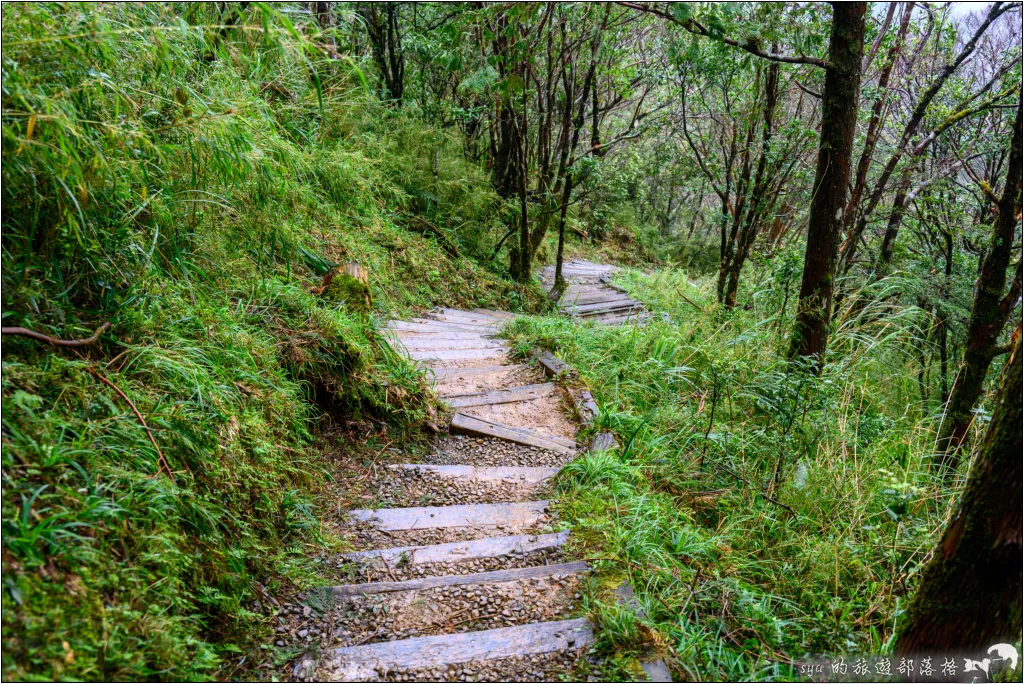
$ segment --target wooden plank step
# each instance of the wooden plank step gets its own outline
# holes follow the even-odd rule
[[[538,623],[487,630],[406,639],[336,649],[328,666],[330,674],[337,681],[379,681],[381,671],[426,669],[479,661],[494,660],[516,656],[529,656],[585,648],[593,642],[593,631],[587,618]]]
[[[421,591],[441,587],[460,586],[519,581],[527,579],[550,577],[554,575],[569,575],[586,573],[590,567],[584,560],[575,562],[490,571],[463,575],[428,576],[404,581],[389,581],[333,586],[328,589],[338,598],[351,597],[406,591]]]
[[[614,311],[624,309],[629,309],[642,306],[641,303],[631,299],[626,299],[611,303],[599,303],[570,307],[574,312],[580,315],[594,314]]]
[[[418,350],[409,352],[408,356],[415,360],[455,361],[473,359],[492,358],[502,356],[508,351],[507,347],[501,346],[496,347],[446,350]]]
[[[472,311],[478,313],[489,315],[502,321],[512,320],[517,316],[514,314],[509,312],[487,309],[474,308]]]
[[[592,320],[601,325],[617,325],[627,323],[642,323],[651,317],[650,313],[641,309],[632,311],[627,314],[588,318],[582,320]]]
[[[445,381],[453,379],[459,379],[476,375],[503,372],[519,371],[527,368],[527,364],[512,364],[508,365],[496,365],[480,366],[457,368],[438,368],[428,369],[428,372],[433,375],[435,380],[440,381]]]
[[[464,325],[460,325],[436,321],[419,319],[418,322],[398,321],[389,321],[386,325],[387,328],[394,331],[417,332],[459,332],[480,333],[487,334],[488,330],[481,330],[480,326]]]
[[[473,406],[490,405],[526,401],[548,396],[557,390],[557,385],[553,383],[540,383],[492,391],[467,394],[445,396],[446,401],[454,408],[461,408]]]
[[[425,546],[412,546],[362,551],[345,554],[343,558],[354,561],[381,559],[390,565],[394,565],[404,558],[412,565],[463,561],[512,555],[522,555],[533,552],[563,546],[569,540],[569,530],[561,532],[537,535],[513,535]]]
[[[477,339],[490,340],[495,338],[495,333],[483,332],[443,331],[405,331],[387,330],[382,333],[390,339],[407,340],[472,340]]]
[[[475,320],[488,324],[495,324],[500,325],[504,320],[481,310],[461,310],[441,307],[438,311],[431,312],[462,319]]]
[[[559,375],[560,373],[572,370],[570,366],[552,353],[548,351],[542,351],[535,354],[535,357],[541,365],[546,377],[550,378]]]
[[[430,321],[435,321],[460,325],[475,326],[483,329],[495,331],[500,327],[499,322],[495,319],[476,317],[468,317],[456,316],[433,312],[424,314],[421,318]]]
[[[471,504],[436,507],[424,507],[377,509],[358,509],[349,512],[349,517],[356,521],[367,522],[384,531],[396,531],[476,526],[481,527],[508,525],[526,526],[535,524],[545,518],[549,501],[489,504]]]
[[[431,350],[440,349],[445,350],[504,347],[504,343],[500,341],[478,337],[474,339],[458,339],[406,338],[397,343],[409,351],[420,350]]]
[[[456,413],[449,428],[452,432],[481,437],[492,437],[520,444],[546,449],[557,453],[569,455],[575,454],[576,443],[570,440],[552,435],[547,435],[526,429],[490,422],[462,414]]]
[[[412,322],[422,322],[429,323],[433,322],[457,325],[466,326],[482,330],[497,330],[498,326],[497,322],[491,319],[484,320],[479,318],[466,318],[433,312],[428,312],[419,317],[411,319]]]
[[[615,302],[630,300],[628,296],[610,289],[605,289],[601,292],[586,294],[582,294],[578,296],[563,296],[560,302],[560,306],[564,308],[571,305],[580,306],[595,304],[606,302],[610,303]]]
[[[556,476],[560,469],[552,467],[516,467],[512,466],[504,467],[479,467],[462,465],[402,464],[390,464],[387,469],[420,471],[424,473],[436,475],[443,478],[462,479],[484,482],[515,482],[529,484],[537,484],[545,482]]]

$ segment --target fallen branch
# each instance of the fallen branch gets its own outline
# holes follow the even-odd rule
[[[129,397],[117,386],[93,368],[89,367],[88,372],[113,390],[128,404],[147,434],[158,455],[158,465],[159,471],[165,472],[175,485],[177,483],[170,468],[151,431],[142,415]]]
[[[702,313],[705,313],[702,307],[691,300],[682,293],[678,287],[674,287],[676,291],[682,299],[696,308]]]
[[[89,338],[66,340],[59,339],[24,327],[3,327],[1,331],[3,335],[12,335],[28,337],[54,346],[65,347],[79,347],[91,345],[96,342],[101,334],[111,327],[111,322],[104,322]]]

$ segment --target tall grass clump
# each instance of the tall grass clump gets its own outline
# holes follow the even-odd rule
[[[448,137],[383,108],[369,95],[362,62],[321,52],[318,31],[303,10],[287,5],[23,3],[3,5],[2,124],[2,311],[4,326],[22,326],[56,338],[83,338],[106,322],[112,325],[93,345],[68,350],[5,334],[3,349],[3,671],[6,679],[177,679],[227,677],[242,661],[237,645],[258,644],[269,628],[254,609],[265,584],[307,576],[304,554],[311,544],[327,545],[310,497],[331,473],[313,446],[318,418],[326,412],[348,420],[370,419],[393,430],[415,432],[428,413],[428,394],[420,376],[377,335],[377,317],[437,305],[534,306],[533,296],[471,258],[488,244],[504,206]],[[309,292],[329,267],[355,260],[369,273],[374,312],[369,316]]]
[[[557,318],[519,318],[510,330],[514,344],[548,346],[576,368],[602,408],[594,427],[617,433],[619,449],[595,454],[566,468],[562,475],[563,510],[608,581],[598,582],[589,600],[591,613],[605,627],[602,642],[629,676],[629,659],[653,648],[666,655],[675,669],[693,680],[789,679],[801,654],[881,652],[889,645],[913,575],[932,545],[953,500],[955,483],[938,479],[928,466],[935,425],[932,409],[921,404],[914,372],[920,317],[914,308],[862,313],[854,320],[839,319],[823,374],[819,378],[792,368],[783,360],[794,301],[786,301],[786,276],[764,267],[751,276],[746,307],[727,314],[715,304],[714,276],[696,276],[677,269],[624,273],[619,281],[658,315],[644,326],[599,326]],[[647,617],[624,619],[608,588],[628,578]]]

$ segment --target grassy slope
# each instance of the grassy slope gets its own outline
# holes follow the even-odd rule
[[[415,433],[429,401],[420,377],[380,341],[374,320],[310,294],[324,261],[358,261],[370,274],[375,311],[403,314],[434,305],[518,307],[537,305],[536,297],[475,260],[498,231],[504,208],[479,169],[464,164],[457,141],[381,109],[365,94],[358,66],[347,61],[320,61],[284,18],[260,6],[242,20],[249,28],[221,40],[216,29],[184,30],[164,6],[4,6],[3,101],[3,325],[21,325],[61,337],[80,337],[107,319],[115,324],[96,346],[60,351],[24,338],[5,337],[3,347],[3,669],[5,678],[174,679],[221,676],[233,642],[258,631],[260,617],[245,610],[259,584],[278,577],[298,579],[311,572],[303,556],[310,543],[326,547],[308,497],[328,476],[311,434],[318,399],[344,418],[384,420],[392,430]],[[110,380],[135,403],[175,475],[161,474],[157,452],[128,404],[91,372]],[[192,25],[217,24],[208,7],[192,6]],[[308,58],[318,71],[319,85],[310,80]]]

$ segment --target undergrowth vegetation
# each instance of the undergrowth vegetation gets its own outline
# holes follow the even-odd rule
[[[794,676],[793,663],[803,655],[886,651],[905,603],[910,579],[926,556],[952,502],[958,484],[938,477],[929,465],[935,434],[935,406],[922,406],[913,374],[913,340],[920,335],[915,309],[888,312],[884,319],[867,310],[856,321],[840,322],[822,376],[790,372],[781,352],[786,346],[785,276],[764,268],[751,280],[750,307],[726,316],[715,303],[713,275],[695,280],[680,270],[626,273],[619,281],[652,309],[670,316],[643,326],[594,326],[560,318],[518,318],[510,331],[515,344],[550,347],[577,369],[601,408],[593,429],[611,429],[622,443],[617,450],[594,453],[569,465],[561,474],[562,513],[608,580],[599,582],[588,606],[602,626],[603,647],[618,655],[622,668],[651,645],[667,654],[692,681],[787,679]],[[628,577],[648,617],[639,619],[619,606],[605,590]]]
[[[10,4],[3,7],[3,323],[66,339],[86,337],[105,321],[113,324],[96,345],[61,351],[27,338],[5,337],[3,348],[3,454],[4,678],[180,679],[229,675],[226,657],[259,634],[259,617],[246,609],[265,583],[310,572],[299,553],[312,542],[326,546],[309,498],[328,474],[312,444],[319,416],[367,421],[414,436],[431,409],[420,374],[380,340],[376,320],[309,292],[333,264],[356,262],[368,273],[375,312],[403,313],[438,304],[522,309],[541,301],[482,260],[505,216],[504,204],[490,189],[483,170],[464,161],[457,139],[381,107],[368,92],[360,63],[326,58],[286,14],[262,4],[234,21],[212,5]]]

